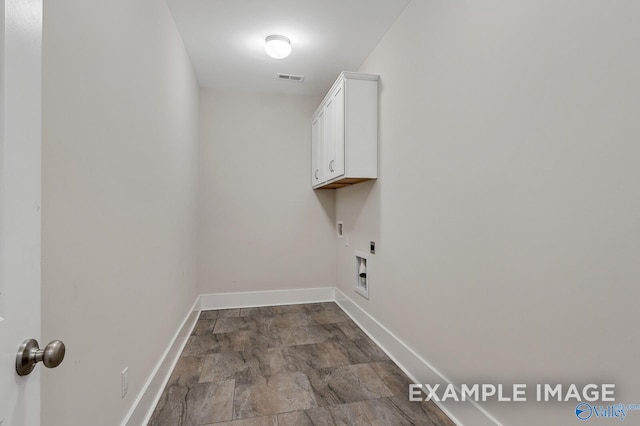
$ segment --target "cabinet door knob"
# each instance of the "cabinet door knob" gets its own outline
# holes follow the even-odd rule
[[[332,173],[333,171],[334,173],[333,164],[335,160],[331,160],[329,163],[329,169]]]
[[[319,176],[318,178],[318,169],[316,169],[314,175],[316,180],[318,180]]]

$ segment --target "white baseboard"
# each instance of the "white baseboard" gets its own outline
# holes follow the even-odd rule
[[[298,289],[231,293],[206,294],[200,296],[201,305],[200,306],[201,310],[207,310],[237,308],[263,306],[270,306],[288,304],[296,304],[335,301],[335,287],[326,287],[324,288]]]
[[[152,373],[136,399],[132,407],[120,426],[137,426],[146,425],[149,421],[173,370],[186,343],[197,321],[200,311],[200,298],[199,296],[166,349]]]
[[[410,378],[415,383],[423,384],[452,383],[448,379],[390,331],[365,311],[340,290],[335,288],[336,301],[339,305],[384,351]],[[459,426],[502,426],[500,422],[475,402],[466,401],[464,402],[437,402],[438,406]]]
[[[175,365],[194,327],[201,310],[223,309],[335,301],[385,352],[409,377],[416,384],[452,383],[406,344],[349,298],[346,294],[334,287],[302,289],[233,293],[209,294],[199,296],[140,393],[121,426],[141,426],[147,424]],[[475,402],[438,402],[437,404],[458,426],[503,426],[500,422]]]
[[[147,424],[157,404],[190,334],[194,327],[201,310],[223,309],[260,306],[325,302],[335,300],[335,288],[331,287],[321,288],[284,290],[232,293],[208,294],[199,296],[165,351],[157,365],[121,425],[122,426],[141,426]]]

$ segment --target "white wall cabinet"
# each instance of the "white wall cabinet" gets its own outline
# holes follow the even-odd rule
[[[311,179],[313,188],[333,189],[377,178],[377,146],[378,82],[379,76],[366,74],[342,72],[312,117],[312,168]]]

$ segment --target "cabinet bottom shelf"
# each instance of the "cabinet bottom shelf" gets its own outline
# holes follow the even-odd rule
[[[313,189],[335,189],[344,187],[349,186],[354,184],[371,180],[375,180],[377,178],[343,178],[338,180]]]

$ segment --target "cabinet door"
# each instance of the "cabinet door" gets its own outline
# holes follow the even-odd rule
[[[332,177],[337,177],[345,174],[345,89],[345,83],[343,80],[338,86],[332,96],[333,102],[333,138],[332,158],[333,162],[331,168]]]
[[[329,98],[325,107],[325,166],[327,181],[345,174],[345,152],[344,148],[345,144],[344,131],[344,82],[341,82],[336,88]]]
[[[334,177],[335,177],[333,165],[335,163],[334,152],[335,106],[332,97],[327,102],[324,109],[324,137],[322,145],[323,157],[323,161],[321,164],[321,169],[328,181]]]
[[[326,181],[326,174],[323,169],[324,159],[325,122],[324,124],[325,111],[321,111],[312,123],[312,177],[311,175],[312,186],[315,186]]]

